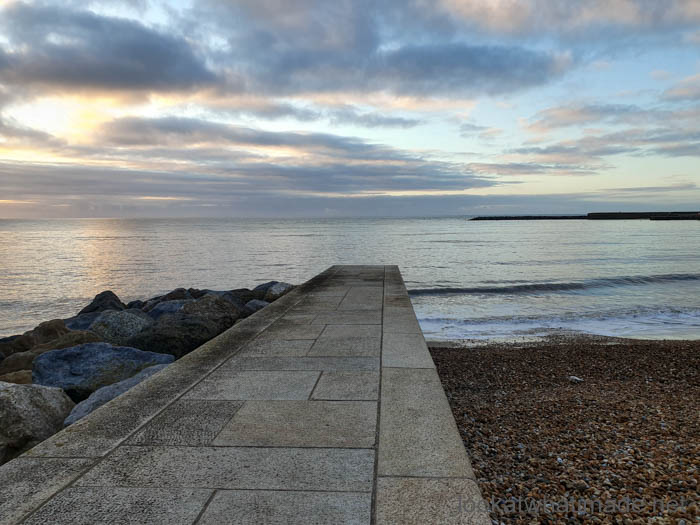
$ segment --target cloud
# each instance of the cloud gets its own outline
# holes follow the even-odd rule
[[[539,133],[547,132],[554,129],[574,126],[589,125],[595,123],[624,124],[633,124],[654,123],[667,118],[671,115],[671,111],[655,109],[646,109],[632,104],[583,104],[573,103],[569,105],[554,107],[538,112],[527,126],[527,130]]]
[[[602,190],[607,193],[647,193],[670,192],[679,192],[692,191],[700,189],[698,185],[694,183],[677,183],[663,186],[649,186],[635,187],[613,188]]]
[[[182,38],[157,31],[135,21],[99,15],[89,11],[77,11],[56,6],[33,5],[17,2],[5,7],[0,14],[0,27],[9,42],[9,48],[0,49],[0,78],[3,84],[52,90],[163,91],[186,90],[221,82],[189,43]]]
[[[628,31],[642,31],[651,32],[676,28],[692,28],[700,19],[700,8],[695,0],[667,0],[661,3],[654,0],[594,0],[559,2],[548,0],[520,0],[516,2],[509,0],[440,0],[437,4],[457,22],[492,32],[520,35],[548,36],[555,35],[565,39],[582,38],[603,34],[609,38],[624,38]]]
[[[429,156],[366,141],[362,139],[323,133],[293,132],[276,132],[197,119],[173,117],[154,118],[126,117],[109,122],[96,131],[94,143],[86,146],[67,148],[66,155],[74,155],[89,163],[99,162],[102,166],[105,161],[132,166],[135,171],[162,173],[166,180],[168,174],[194,176],[182,191],[195,191],[210,184],[209,177],[229,186],[225,191],[239,193],[263,191],[271,192],[293,192],[299,194],[334,193],[352,194],[409,191],[459,191],[471,188],[494,186],[496,182],[473,172],[466,164],[435,159]],[[122,180],[127,181],[126,175],[120,174]]]
[[[700,74],[696,74],[685,78],[677,84],[663,93],[663,98],[674,101],[700,101]]]
[[[295,3],[293,10],[276,0],[206,2],[198,3],[186,17],[211,31],[227,36],[227,46],[217,53],[216,61],[228,65],[245,80],[245,84],[251,92],[281,95],[346,91],[357,92],[386,92],[398,95],[441,95],[512,92],[543,84],[559,77],[574,65],[574,59],[565,52],[557,53],[515,45],[493,45],[450,32],[439,32],[434,24],[433,11],[414,4],[393,1],[379,2],[340,0],[336,2],[303,1]]]
[[[607,157],[618,155],[642,156],[657,155],[668,157],[691,157],[700,156],[700,130],[690,130],[667,128],[630,128],[610,133],[596,134],[588,134],[578,139],[559,141],[543,146],[526,146],[513,149],[510,153],[524,156],[535,162],[580,163],[589,163]]]
[[[409,117],[393,112],[363,110],[351,104],[319,105],[302,101],[296,102],[281,102],[271,98],[243,96],[237,97],[226,96],[222,97],[209,97],[205,95],[200,101],[219,114],[224,114],[237,117],[250,117],[258,119],[274,120],[286,118],[292,118],[300,122],[321,121],[326,121],[333,125],[348,124],[371,128],[411,128],[424,123],[420,118]]]

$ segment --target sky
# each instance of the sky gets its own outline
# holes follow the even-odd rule
[[[639,210],[696,210],[700,208],[700,0],[477,0],[97,0],[25,1],[0,0],[0,218],[96,217],[318,217],[474,215]]]

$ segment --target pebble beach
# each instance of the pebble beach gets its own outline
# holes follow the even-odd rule
[[[495,524],[576,523],[700,523],[698,481],[700,473],[700,341],[650,341],[591,336],[551,336],[537,342],[484,344],[480,345],[433,343],[430,349],[465,444],[471,456],[476,477]]]

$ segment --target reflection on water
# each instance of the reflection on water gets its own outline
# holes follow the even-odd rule
[[[411,298],[428,337],[487,337],[543,328],[568,328],[621,335],[667,337],[700,335],[700,281],[653,281],[655,276],[700,274],[700,224],[695,222],[607,221],[469,222],[461,218],[400,219],[296,220],[183,219],[171,220],[120,219],[32,221],[0,220],[0,335],[27,330],[42,320],[72,315],[101,290],[111,289],[127,300],[155,295],[179,286],[222,289],[250,286],[271,279],[302,282],[333,264],[399,264],[409,289],[455,288],[456,293],[427,293]],[[487,289],[523,285],[527,291],[493,292]],[[576,284],[602,280],[613,284],[593,288]]]

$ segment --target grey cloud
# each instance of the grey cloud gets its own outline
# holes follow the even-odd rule
[[[218,82],[217,75],[207,68],[204,61],[184,39],[156,31],[132,20],[103,16],[87,11],[76,11],[66,8],[18,3],[9,5],[1,11],[0,25],[11,46],[9,50],[0,51],[0,74],[3,83],[27,86],[45,86],[49,88],[95,89],[106,90],[158,90],[167,91],[193,88]]]
[[[556,175],[566,174],[575,175],[586,175],[598,173],[600,168],[599,166],[593,166],[573,164],[549,163],[527,162],[512,162],[508,163],[468,163],[468,168],[475,173],[480,174],[516,176],[525,175],[545,175],[543,174]]]
[[[423,122],[419,119],[402,117],[385,114],[378,112],[361,112],[351,107],[346,107],[339,109],[330,110],[325,113],[332,124],[352,124],[371,128],[382,127],[413,128]]]
[[[252,104],[247,106],[243,103],[238,105],[232,104],[216,108],[220,111],[232,116],[246,116],[271,120],[290,117],[302,122],[315,121],[327,121],[333,125],[348,124],[371,128],[385,127],[390,128],[410,128],[421,124],[423,120],[376,111],[362,111],[351,105],[345,105],[338,107],[301,106],[288,103],[280,103],[272,101],[264,104]]]
[[[654,154],[670,157],[695,156],[700,155],[700,130],[661,128],[629,128],[624,130],[600,135],[587,135],[575,140],[570,140],[557,142],[543,146],[531,146],[516,148],[509,152],[541,159],[557,159],[557,161],[579,162],[582,158],[590,161],[605,157],[623,154],[642,156]]]
[[[691,191],[700,189],[698,185],[694,183],[677,183],[664,186],[654,186],[632,187],[614,188],[600,191],[608,193],[612,192],[627,193],[651,193],[664,192],[687,191]]]
[[[106,144],[125,146],[136,146],[170,144],[184,147],[201,143],[217,142],[241,146],[285,146],[310,149],[315,151],[330,150],[355,154],[361,153],[367,158],[382,156],[388,149],[367,143],[360,139],[323,133],[275,132],[191,118],[171,117],[153,118],[127,117],[112,121],[103,126],[100,137]],[[403,154],[396,157],[403,158]]]
[[[553,107],[539,112],[533,117],[534,121],[528,126],[535,130],[548,130],[573,126],[588,125],[598,123],[606,123],[620,125],[630,125],[653,124],[673,116],[672,110],[642,108],[636,105],[622,104],[579,104],[573,103],[569,105]]]

